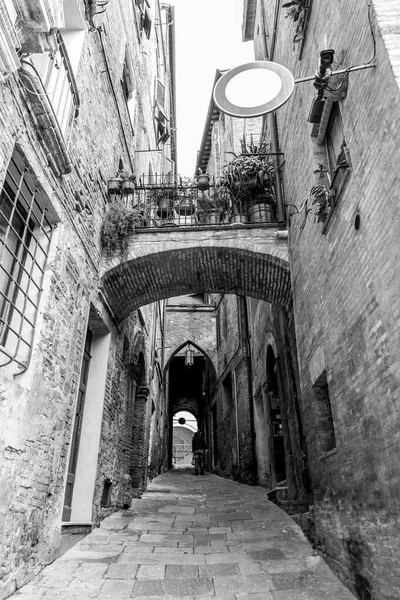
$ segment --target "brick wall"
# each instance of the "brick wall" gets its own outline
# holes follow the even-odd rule
[[[374,2],[370,13],[372,32],[369,21],[367,3],[351,1],[339,5],[313,3],[300,61],[298,45],[293,49],[294,26],[282,8],[279,14],[274,59],[289,68],[296,77],[312,75],[317,67],[319,51],[324,48],[335,48],[335,68],[375,62],[376,68],[349,74],[347,95],[340,103],[344,134],[351,159],[352,171],[327,228],[316,220],[313,207],[305,202],[315,181],[316,162],[307,118],[314,90],[311,82],[296,85],[292,98],[277,113],[281,150],[285,152],[284,182],[286,202],[295,204],[300,212],[290,218],[290,259],[294,299],[294,308],[302,397],[302,412],[306,435],[314,500],[317,546],[339,575],[361,599],[388,600],[399,595],[399,537],[396,527],[400,491],[398,462],[399,366],[399,247],[398,177],[394,168],[399,152],[398,130],[399,106],[397,40],[400,20],[396,2]],[[317,421],[318,401],[313,384],[326,369],[337,449],[322,455],[319,445],[320,429],[326,425]],[[271,41],[274,3],[265,3],[269,36]],[[256,41],[258,59],[263,57],[262,39]],[[340,86],[339,77],[331,85]]]

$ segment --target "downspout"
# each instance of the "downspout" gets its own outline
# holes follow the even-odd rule
[[[239,427],[238,413],[237,390],[237,386],[236,371],[234,368],[232,372],[233,378],[233,386],[234,398],[235,408],[236,430],[236,445],[237,459],[237,463],[240,470],[240,450]]]

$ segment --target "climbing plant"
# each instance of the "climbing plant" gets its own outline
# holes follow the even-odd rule
[[[143,215],[135,209],[127,208],[122,200],[118,199],[109,206],[104,218],[101,229],[101,244],[103,249],[108,253],[112,253],[119,247],[124,251],[127,245],[127,237],[135,232],[136,227],[143,224]]]
[[[282,7],[287,8],[285,18],[290,18],[295,24],[295,34],[293,40],[293,44],[299,43],[304,36],[304,31],[307,11],[308,9],[308,0],[292,0],[282,5]]]

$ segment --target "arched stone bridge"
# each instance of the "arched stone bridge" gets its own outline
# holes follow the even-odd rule
[[[141,230],[131,236],[124,251],[118,251],[112,256],[104,257],[101,274],[101,286],[108,302],[119,321],[141,306],[166,298],[191,293],[225,293],[250,296],[287,307],[291,306],[291,293],[287,241],[275,224],[258,225],[234,225],[222,228],[181,228],[149,230]]]

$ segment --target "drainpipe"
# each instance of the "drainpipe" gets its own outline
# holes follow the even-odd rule
[[[237,390],[237,385],[236,372],[235,368],[232,372],[233,378],[233,386],[234,398],[235,408],[236,430],[236,441],[237,459],[237,463],[240,469],[240,450],[239,427],[238,413]]]

